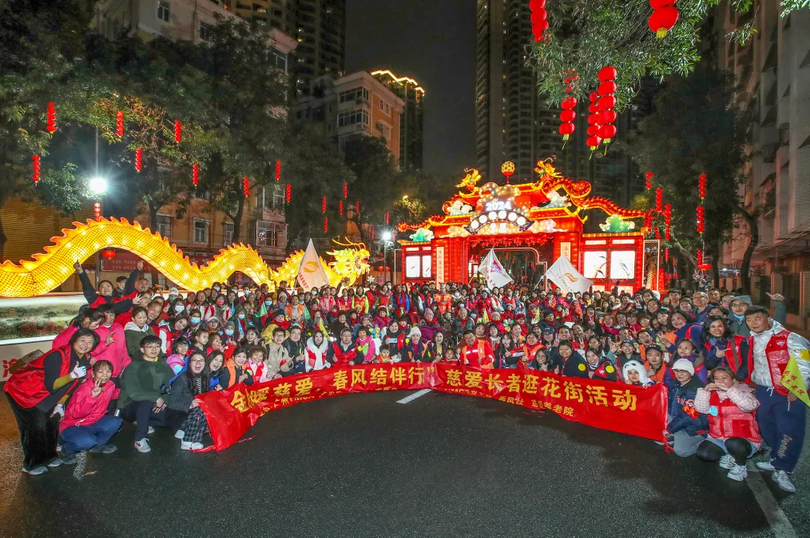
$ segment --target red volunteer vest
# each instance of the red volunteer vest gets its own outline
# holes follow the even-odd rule
[[[744,412],[728,397],[721,403],[717,391],[712,391],[710,397],[710,404],[718,409],[718,413],[716,417],[709,414],[710,436],[716,439],[727,439],[733,437],[739,437],[747,440],[753,443],[761,443],[761,438],[759,432],[755,413],[748,413]]]
[[[44,360],[51,353],[47,353],[34,360],[12,375],[5,384],[5,390],[22,408],[32,408],[41,402],[52,393],[45,387],[44,376]],[[71,346],[64,346],[56,350],[61,354],[62,360],[60,371],[60,377],[68,374],[70,370]],[[67,392],[71,392],[79,382],[74,379]]]
[[[768,363],[768,367],[772,382],[775,391],[781,395],[786,396],[789,392],[781,385],[781,379],[790,357],[787,345],[787,341],[791,331],[786,330],[779,333],[772,335],[767,344],[765,351]],[[749,339],[749,380],[754,368],[754,339],[752,335]]]

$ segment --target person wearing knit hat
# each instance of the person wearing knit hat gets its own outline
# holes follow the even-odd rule
[[[698,389],[704,386],[703,382],[698,377],[694,376],[694,365],[687,359],[678,359],[672,366],[672,375],[666,379],[669,392],[668,414],[669,418],[668,426],[664,433],[676,454],[681,457],[688,457],[693,455],[697,452],[697,448],[705,439],[708,429],[708,421],[705,415],[700,414],[694,407],[694,402]]]

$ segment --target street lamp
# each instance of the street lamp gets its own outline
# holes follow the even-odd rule
[[[90,179],[88,183],[88,187],[93,194],[98,198],[98,202],[95,203],[94,213],[97,221],[101,218],[101,203],[103,195],[106,193],[108,185],[106,180],[99,176],[97,176]],[[97,289],[100,279],[100,273],[101,269],[100,264],[100,252],[96,250],[95,257],[95,284]]]

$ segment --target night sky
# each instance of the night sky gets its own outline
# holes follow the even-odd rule
[[[464,169],[475,165],[474,101],[475,43],[475,0],[347,0],[346,57],[346,73],[386,68],[401,76],[409,76],[417,80],[426,90],[424,149],[425,173],[459,175]]]

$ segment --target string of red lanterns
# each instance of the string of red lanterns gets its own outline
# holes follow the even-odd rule
[[[199,165],[195,163],[192,167],[192,175],[193,185],[195,188],[198,186],[199,180]]]
[[[699,177],[699,197],[703,200],[705,199],[706,195],[707,175],[703,172]]]
[[[243,186],[244,194],[246,198],[249,197],[250,190],[249,187],[249,178],[244,176],[243,181]]]
[[[656,212],[660,213],[662,212],[663,204],[663,189],[661,188],[657,188],[656,191],[656,195],[655,204]]]
[[[101,215],[101,205],[99,202],[95,202],[93,208],[94,206],[94,220],[99,221],[100,221]]]
[[[32,155],[32,179],[36,186],[40,180],[41,176],[41,157],[38,155]]]
[[[286,196],[285,194],[286,203],[288,203],[288,205],[291,201],[291,184],[288,183],[286,186]]]
[[[385,224],[388,225],[390,224],[390,213],[391,212],[387,211],[385,213]]]
[[[324,196],[322,198],[322,207],[321,205],[322,210],[322,214],[326,214],[327,208],[327,198],[328,197]]]
[[[598,135],[606,144],[610,143],[617,133],[617,129],[615,123],[617,116],[615,109],[617,102],[615,95],[617,90],[617,85],[615,81],[617,74],[616,69],[612,66],[605,66],[600,71],[598,75],[600,83],[598,87],[598,93],[600,97],[598,101],[599,126]]]
[[[671,222],[672,208],[671,204],[666,204],[664,207],[665,234],[665,240],[670,242],[671,236]]]
[[[532,31],[534,39],[537,43],[539,43],[546,39],[545,34],[549,27],[547,19],[546,0],[530,0],[529,5],[531,15]]]
[[[325,234],[328,233],[328,217],[326,216],[324,216],[324,232]]]
[[[648,25],[651,31],[655,33],[657,38],[665,38],[668,32],[677,22],[679,18],[679,11],[674,6],[677,0],[650,0],[650,4],[654,11],[648,19]]]
[[[348,196],[348,183],[346,182],[344,182],[343,189],[343,196],[345,200]]]
[[[356,213],[359,214],[360,212],[360,200],[356,201],[355,206]]]
[[[134,165],[137,172],[140,172],[142,169],[142,148],[137,148],[135,151],[135,156]]]
[[[561,124],[559,128],[559,133],[563,136],[563,140],[567,141],[571,135],[575,132],[575,124],[576,114],[575,109],[577,105],[577,100],[574,96],[568,95],[562,100],[561,105],[563,109],[560,115]]]
[[[123,111],[116,111],[116,135],[121,139],[124,135],[124,116]]]
[[[174,133],[175,141],[176,143],[180,143],[182,138],[182,126],[180,121],[179,120],[175,120],[174,127]]]
[[[275,179],[276,181],[280,181],[281,177],[281,160],[277,160],[275,166]]]
[[[655,175],[653,173],[648,171],[645,175],[646,187],[647,190],[651,190],[652,186],[652,179]]]
[[[598,101],[599,97],[598,92],[594,91],[589,94],[589,101],[590,99],[588,122],[589,126],[587,130],[588,137],[585,143],[590,147],[591,151],[595,151],[601,142],[601,138],[598,136],[600,127],[599,122],[599,108]]]
[[[344,208],[343,200],[340,200],[339,203],[339,215],[343,215],[343,206]]]
[[[52,134],[57,130],[56,119],[56,108],[54,102],[48,102],[47,104],[46,125],[46,129]]]

